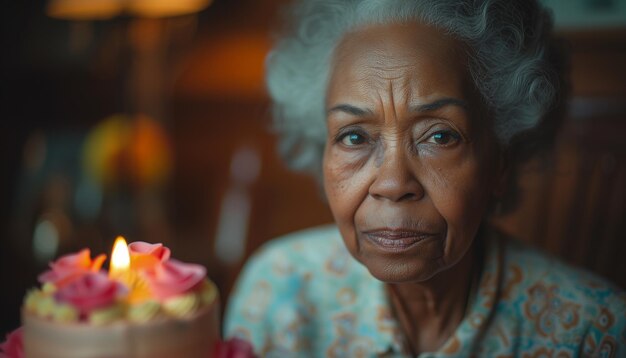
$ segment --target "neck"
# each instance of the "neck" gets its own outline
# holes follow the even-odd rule
[[[394,284],[389,285],[393,305],[400,322],[410,342],[411,350],[422,351],[436,350],[451,336],[464,317],[477,268],[477,255],[476,242],[458,263],[448,270],[439,273],[425,282]]]
[[[467,294],[470,288],[473,276],[475,254],[473,246],[456,265],[449,269],[439,273],[432,278],[424,282],[410,283],[391,284],[396,294],[408,305],[420,310],[419,314],[434,315],[438,316],[457,304],[462,306],[466,303]]]

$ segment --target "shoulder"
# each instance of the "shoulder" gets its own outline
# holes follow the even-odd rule
[[[342,244],[340,235],[336,227],[328,225],[300,231],[274,239],[266,243],[249,258],[242,270],[233,295],[234,300],[251,289],[257,291],[263,287],[271,287],[275,297],[294,286],[302,285],[302,281],[310,280],[312,276],[317,275],[321,268],[325,266],[329,258],[335,256],[346,256],[347,252]]]
[[[584,269],[575,267],[539,250],[516,241],[507,240],[502,247],[504,275],[503,298],[511,303],[520,316],[530,324],[532,334],[558,346],[568,342],[577,342],[579,348],[592,354],[603,349],[609,352],[614,352],[618,349],[625,349],[626,339],[626,292],[604,279]]]
[[[574,300],[580,305],[588,307],[624,303],[624,291],[605,279],[585,269],[573,266],[549,254],[514,240],[508,240],[503,244],[504,263],[507,277],[516,276],[520,283],[520,288],[525,290],[530,295],[545,289],[561,296]]]
[[[337,251],[345,251],[340,234],[335,225],[328,225],[306,229],[276,238],[263,245],[249,260],[249,265],[256,265],[254,266],[292,262],[312,264],[321,262],[331,254]]]
[[[317,343],[311,340],[312,332],[318,332],[319,316],[326,314],[334,298],[332,294],[339,282],[361,282],[364,276],[363,269],[351,257],[347,251],[335,226],[324,226],[298,232],[274,239],[263,246],[249,259],[242,271],[228,303],[225,319],[225,336],[239,336],[248,340],[264,355],[287,355],[302,351],[303,347],[310,347]]]

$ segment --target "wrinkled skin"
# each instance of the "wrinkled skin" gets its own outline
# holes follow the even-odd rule
[[[323,165],[325,190],[334,217],[349,252],[378,279],[391,283],[430,283],[446,276],[446,281],[467,276],[468,265],[455,267],[470,250],[500,177],[498,148],[482,105],[469,77],[466,56],[461,43],[433,28],[418,23],[369,27],[347,34],[335,51],[326,99],[328,133]]]

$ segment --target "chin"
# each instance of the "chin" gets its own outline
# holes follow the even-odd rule
[[[445,251],[445,244],[446,240],[442,237],[426,239],[408,247],[396,248],[381,247],[369,240],[359,240],[359,245],[354,245],[355,250],[351,252],[354,258],[366,267],[371,274],[379,280],[388,283],[411,283],[424,282],[429,280],[436,276],[439,272],[446,270]]]
[[[381,281],[387,283],[414,283],[425,282],[435,278],[438,273],[446,269],[439,260],[435,261],[429,261],[425,262],[421,259],[387,260],[378,258],[373,260],[365,258],[359,260],[368,270],[372,276]]]

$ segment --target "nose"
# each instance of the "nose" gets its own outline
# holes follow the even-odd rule
[[[395,147],[385,151],[384,157],[377,169],[376,176],[369,189],[369,195],[378,200],[389,200],[395,202],[420,200],[424,195],[424,189],[412,169],[410,161],[411,160],[401,147]]]

